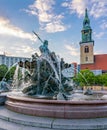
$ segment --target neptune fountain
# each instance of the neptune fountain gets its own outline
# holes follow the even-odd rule
[[[21,91],[25,94],[30,95],[37,98],[50,98],[63,99],[67,99],[67,94],[70,94],[70,90],[71,92],[73,89],[73,87],[71,83],[71,77],[67,76],[65,77],[64,73],[63,71],[69,68],[70,71],[71,69],[70,65],[64,62],[62,57],[61,59],[54,53],[56,52],[51,52],[48,48],[48,42],[46,39],[40,47],[39,47],[41,54],[39,57],[37,53],[36,52],[33,56],[32,54],[32,60],[31,62],[27,61],[23,62],[19,62],[19,66],[28,69],[28,70],[24,78],[26,82],[26,79],[30,81],[29,86],[27,86]]]
[[[73,84],[72,79],[73,75],[72,74],[73,68],[68,64],[64,62],[63,58],[60,59],[55,53],[56,52],[51,52],[48,47],[48,40],[42,41],[42,45],[38,48],[40,49],[41,55],[39,55],[36,53],[32,55],[32,61],[19,62],[17,67],[16,68],[17,71],[20,66],[23,75],[18,75],[21,83],[13,83],[16,89],[18,86],[22,92],[11,93],[7,95],[6,107],[10,110],[21,113],[29,115],[45,117],[59,118],[72,119],[79,119],[92,118],[107,117],[107,101],[106,92],[102,94],[103,93],[94,93],[101,96],[104,95],[105,97],[105,101],[103,98],[95,98],[94,96],[94,100],[90,97],[93,95],[84,95],[84,93],[77,93],[75,89],[75,85]],[[17,73],[15,73],[16,80],[17,82]]]

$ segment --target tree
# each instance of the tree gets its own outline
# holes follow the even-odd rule
[[[102,85],[107,86],[107,73],[100,75],[96,75],[95,78],[95,85],[99,85],[102,86],[104,86]]]
[[[96,75],[95,78],[95,85],[102,85],[103,84],[102,79],[102,75]]]
[[[16,67],[15,66],[9,69],[8,68],[6,65],[2,64],[1,66],[0,64],[0,81],[4,78],[6,78],[7,82],[9,79],[13,79],[13,77]]]
[[[0,82],[4,77],[5,75],[8,70],[8,67],[6,65],[2,64],[1,66],[0,64]]]
[[[16,66],[13,66],[13,67],[9,69],[7,74],[6,77],[7,80],[12,79],[13,79],[14,74],[16,69]]]
[[[103,74],[101,76],[102,85],[107,86],[107,73]]]
[[[93,72],[87,69],[86,70],[82,70],[74,77],[74,81],[80,85],[81,87],[84,86],[90,86],[94,84],[95,80],[95,76]]]

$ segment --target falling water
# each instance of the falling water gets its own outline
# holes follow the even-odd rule
[[[37,59],[37,74],[38,80],[37,78],[38,82],[37,89],[37,94],[39,94],[40,88],[40,61],[41,60]]]
[[[59,56],[57,56],[57,61],[58,67],[59,79],[59,90],[63,89],[62,88],[62,84],[61,81],[62,83],[61,78],[61,60]]]
[[[22,87],[20,88],[24,87],[25,83],[25,74],[26,70],[25,67],[25,63],[24,61],[23,66],[20,70],[22,71],[20,72],[22,76],[21,81],[20,87]]]
[[[45,59],[50,65],[55,73],[55,77],[59,80],[60,83],[60,80],[57,70],[56,70],[52,60],[51,59],[48,55],[44,55],[43,54],[42,59]]]
[[[17,64],[15,72],[13,78],[12,88],[15,89],[17,89],[19,85],[18,73],[19,69],[19,65]]]
[[[74,70],[81,75],[81,76],[85,81],[87,84],[88,85],[89,84],[84,76],[81,72],[78,72],[78,69],[71,66],[70,68],[71,68],[73,72]]]
[[[17,62],[11,66],[5,74],[2,80],[3,81],[4,80],[6,76],[13,67],[17,65]]]

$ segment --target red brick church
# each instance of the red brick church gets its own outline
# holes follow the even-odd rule
[[[83,28],[81,32],[82,34],[82,41],[80,43],[80,68],[81,70],[86,69],[92,70],[94,72],[103,73],[107,72],[107,54],[102,54],[94,55],[94,40],[92,40],[92,30],[90,26],[90,21],[88,17],[87,8],[85,11],[85,17],[83,21]]]

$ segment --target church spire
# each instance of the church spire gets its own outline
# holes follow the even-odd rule
[[[81,40],[80,44],[85,43],[92,42],[93,41],[92,38],[92,30],[90,26],[90,20],[88,16],[88,12],[86,7],[85,12],[85,16],[83,22],[83,28],[81,32],[82,32],[82,42]]]
[[[90,24],[90,20],[88,16],[88,12],[86,8],[85,10],[85,13],[83,21],[83,27],[81,32],[82,36],[82,39],[80,43],[80,61],[81,65],[84,64],[90,64],[94,63],[94,56],[93,51],[94,47],[93,49],[94,43],[94,41],[92,39],[92,30]]]
[[[87,7],[85,10],[85,17],[83,21],[83,29],[85,30],[89,28],[91,29],[90,25],[90,21],[88,17]]]
[[[87,9],[86,7],[85,12],[85,18],[88,18]]]

